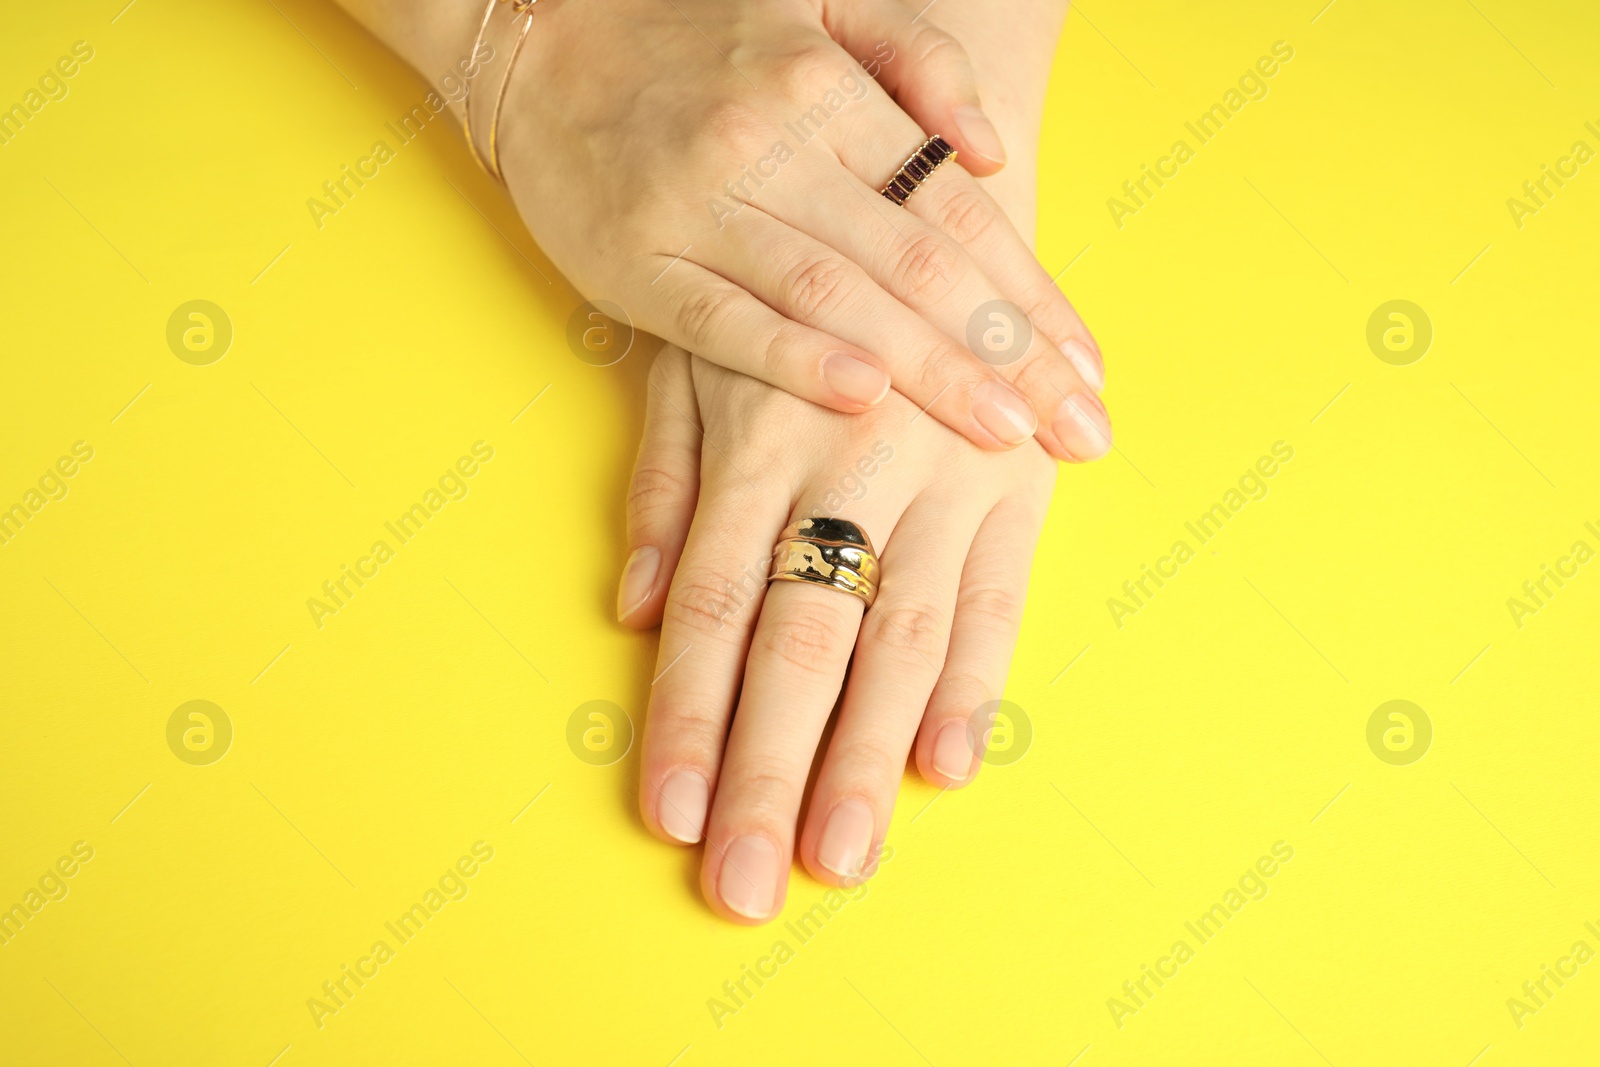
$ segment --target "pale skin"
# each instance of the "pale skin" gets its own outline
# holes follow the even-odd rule
[[[1059,460],[1094,460],[1110,447],[1110,424],[1096,395],[1104,379],[1101,353],[1087,327],[1029,252],[1028,243],[973,176],[999,171],[1007,156],[963,46],[935,21],[977,15],[1026,26],[1010,5],[920,12],[909,0],[542,0],[510,82],[498,140],[511,194],[538,245],[586,298],[622,306],[635,325],[701,356],[834,410],[860,413],[884,402],[891,387],[982,448],[1006,451],[1034,438]],[[484,0],[340,0],[342,5],[431,78],[473,53]],[[966,343],[969,320],[997,299],[1017,306],[1034,327],[1027,348],[1001,366],[981,359]],[[927,135],[938,131],[959,150],[961,165],[942,166],[902,210],[876,192]],[[475,92],[494,93],[501,68],[490,63],[491,78]],[[494,36],[508,55],[510,34]]]
[[[730,921],[759,925],[782,911],[792,856],[823,883],[846,886],[872,876],[909,757],[927,782],[951,789],[971,784],[981,764],[975,712],[1001,695],[1021,620],[1030,566],[1054,486],[1056,466],[1039,446],[1000,453],[980,451],[897,393],[867,414],[837,415],[669,346],[652,369],[649,407],[629,504],[629,544],[658,555],[657,578],[645,586],[624,575],[618,610],[631,627],[663,626],[657,668],[644,732],[640,797],[641,817],[663,840],[684,844],[705,840],[700,887],[710,906]],[[1029,51],[976,24],[965,39],[1014,162],[1003,174],[986,180],[996,201],[1031,233],[1036,202],[1033,151],[1061,6],[1039,5],[1039,46]],[[878,600],[864,616],[860,600],[808,584],[776,583],[748,600],[741,574],[760,569],[785,524],[818,511],[855,520],[875,539],[884,572]],[[861,498],[836,507],[839,489],[853,475],[867,486]],[[881,456],[886,444],[893,456],[863,479],[861,458]],[[825,752],[817,746],[837,701],[837,724]],[[818,754],[822,762],[808,799],[806,783]]]
[[[1111,432],[1095,393],[1103,380],[1099,352],[1068,304],[1038,292],[1031,241],[1036,189],[1036,148],[1045,86],[1066,7],[1058,0],[1013,0],[1001,5],[974,2],[937,9],[966,74],[917,84],[918,72],[903,68],[893,90],[917,143],[917,125],[975,101],[979,83],[992,144],[1008,146],[1008,166],[942,167],[902,210],[880,200],[895,224],[940,241],[950,202],[995,212],[984,225],[955,227],[966,240],[956,283],[910,303],[880,284],[871,300],[835,302],[885,347],[910,341],[916,379],[951,393],[972,383],[971,367],[924,367],[965,333],[966,306],[993,276],[1017,287],[998,290],[1027,310],[1040,338],[1017,365],[982,370],[1014,372],[1032,410],[1074,408],[1071,432],[1056,433],[1047,418],[1010,442],[975,432],[972,415],[916,400],[917,387],[875,349],[865,349],[894,375],[894,386],[872,404],[844,405],[733,353],[667,346],[657,357],[628,511],[629,558],[618,592],[618,618],[634,628],[663,627],[642,743],[640,809],[644,823],[662,840],[685,846],[704,841],[701,888],[712,909],[732,922],[760,925],[782,911],[793,857],[824,883],[847,886],[873,874],[909,756],[927,781],[951,789],[971,784],[981,763],[976,711],[1001,695],[1018,631],[1031,561],[1054,486],[1056,458],[1092,459],[1109,449]],[[815,513],[850,519],[872,536],[882,565],[881,590],[873,607],[838,591],[797,583],[762,584],[773,543],[788,522]],[[350,7],[425,72],[471,51],[473,18],[464,43],[445,2],[421,11],[405,0],[347,0]],[[525,220],[559,267],[562,228],[537,214],[554,197],[627,195],[521,168],[508,140],[505,169]],[[830,251],[873,281],[870,260],[884,252],[853,243],[818,212],[803,219],[763,214],[751,247],[770,260],[790,242],[836,240]],[[648,128],[595,103],[567,165],[580,175],[594,143],[619,151],[615,128],[648,139]],[[905,154],[897,135],[863,124],[827,153],[838,172],[859,149],[894,167]],[[608,257],[652,259],[660,218],[632,219],[608,240]],[[764,34],[801,32],[728,17],[739,5],[721,4],[721,19],[755,35],[727,44],[758,68]],[[797,159],[782,172],[803,199],[807,182],[841,183],[843,174],[801,169]],[[683,21],[663,0],[649,0],[653,32],[670,37]],[[712,173],[732,157],[688,130],[685,155],[713,159]],[[768,313],[792,312],[774,292],[762,293]],[[838,719],[826,751],[818,743],[837,704]],[[818,13],[810,1],[768,9]],[[1093,360],[1073,359],[1070,341],[1093,353]],[[806,781],[819,754],[822,762],[809,798]],[[690,93],[683,107],[703,108],[709,98]],[[560,82],[569,88],[584,81],[577,67]],[[872,35],[827,21],[824,31]],[[757,218],[750,204],[735,219]]]

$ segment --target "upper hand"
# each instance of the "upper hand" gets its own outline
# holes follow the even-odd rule
[[[890,387],[984,449],[1009,449],[1034,436],[1056,458],[1088,460],[1110,449],[1110,426],[1094,395],[1104,380],[1099,352],[1090,334],[1006,217],[972,177],[999,166],[999,139],[979,109],[972,71],[960,46],[902,0],[611,0],[604,4],[538,4],[526,50],[514,70],[500,128],[501,164],[521,213],[541,247],[584,295],[620,305],[638,326],[720,364],[837,411],[858,412],[886,402]],[[961,163],[945,162],[901,208],[877,192],[926,135],[937,131],[959,148]],[[1011,348],[979,358],[966,342],[974,322],[977,334]],[[1023,319],[985,307],[1000,299],[1021,309]]]

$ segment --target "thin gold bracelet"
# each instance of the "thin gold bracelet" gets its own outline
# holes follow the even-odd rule
[[[532,25],[532,9],[538,0],[488,0],[475,40],[473,55],[479,54],[489,22],[497,4],[511,3],[514,18],[525,15],[500,83],[491,115],[489,133],[489,157],[487,164],[478,150],[472,131],[472,80],[468,80],[463,98],[463,128],[472,158],[492,177],[504,183],[505,179],[499,163],[497,136],[498,125],[511,75]]]

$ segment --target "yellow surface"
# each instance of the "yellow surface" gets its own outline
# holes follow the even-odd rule
[[[601,371],[573,358],[563,337],[575,301],[441,119],[318,229],[305,204],[426,91],[341,16],[307,0],[218,4],[100,0],[11,9],[0,42],[0,104],[18,100],[80,40],[94,55],[0,152],[4,220],[0,507],[19,501],[80,440],[93,453],[0,551],[2,905],[63,885],[0,950],[0,1059],[9,1064],[681,1063],[990,1063],[1579,1064],[1597,1057],[1600,962],[1588,962],[1519,1026],[1506,1002],[1582,942],[1600,950],[1596,693],[1600,563],[1589,561],[1534,613],[1515,620],[1506,602],[1580,541],[1600,550],[1595,358],[1600,162],[1590,162],[1519,226],[1506,202],[1581,140],[1600,150],[1599,20],[1592,5],[1484,2],[1098,6],[1070,18],[1049,112],[1040,252],[1105,343],[1120,454],[1064,475],[1037,565],[1009,695],[1032,720],[1032,750],[948,798],[908,775],[882,872],[830,914],[824,890],[797,870],[785,921],[822,902],[827,921],[813,938],[719,923],[698,901],[695,854],[658,845],[635,818],[636,754],[598,769],[568,751],[566,721],[587,700],[641,711],[656,644],[610,621],[646,351]],[[305,605],[481,440],[494,457],[320,629]],[[1435,337],[1421,361],[1394,367],[1368,350],[1368,316],[1397,298],[1425,308]],[[235,336],[220,362],[190,366],[167,347],[168,316],[196,298],[225,308]],[[1424,708],[1434,735],[1421,761],[1391,766],[1367,747],[1368,718],[1396,698]],[[168,719],[193,699],[221,707],[235,733],[221,762],[190,766],[168,748]],[[1205,145],[1184,130],[1280,40],[1294,57]],[[1206,545],[1185,530],[1281,440],[1294,454]],[[1293,854],[1206,944],[1186,930],[1281,841]],[[1119,229],[1106,202],[1182,138],[1195,152]],[[382,939],[396,952],[320,1029],[306,1003]],[[1107,602],[1185,538],[1196,553],[1135,613],[1116,620]],[[1181,939],[1194,954],[1119,1027],[1108,1002]],[[407,944],[385,931],[463,857],[474,874]],[[783,939],[794,953],[719,1029],[707,1005]]]

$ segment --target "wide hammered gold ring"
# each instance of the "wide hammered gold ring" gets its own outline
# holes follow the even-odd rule
[[[857,524],[843,519],[815,517],[800,520],[786,527],[774,549],[769,581],[799,581],[828,586],[858,597],[870,608],[877,593],[878,562],[870,540]]]

